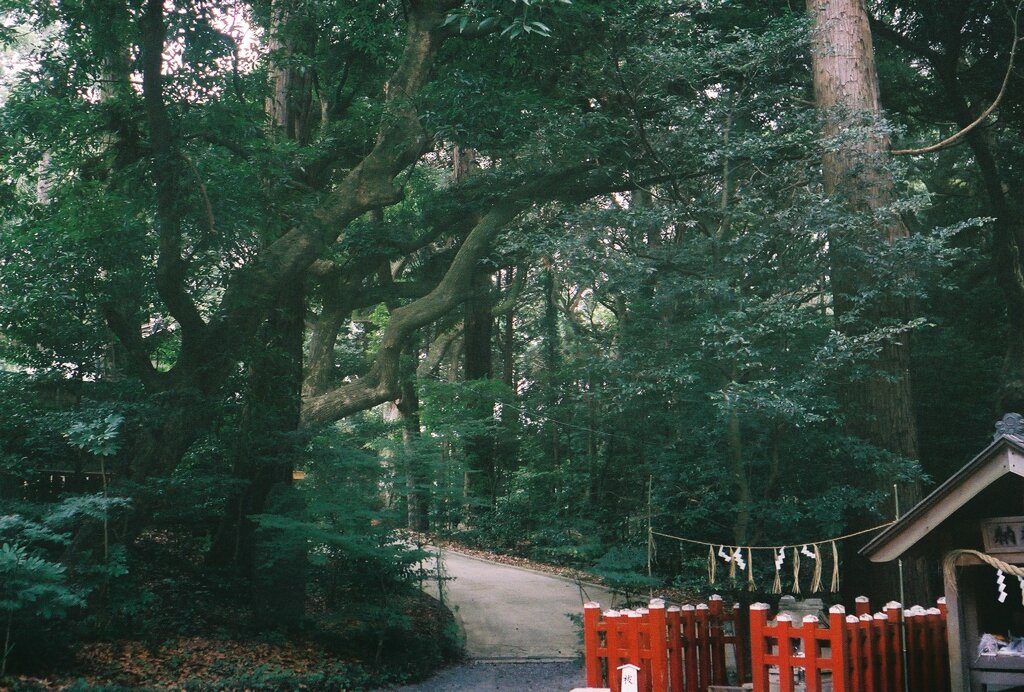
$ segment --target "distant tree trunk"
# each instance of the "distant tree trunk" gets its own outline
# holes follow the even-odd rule
[[[403,423],[402,436],[407,509],[407,527],[414,531],[425,532],[429,530],[430,501],[429,489],[429,475],[425,466],[425,460],[420,455],[415,443],[420,435],[419,401],[417,393],[415,380],[411,375],[403,379],[401,397],[397,405]]]
[[[822,161],[825,193],[844,201],[852,213],[875,217],[875,233],[871,238],[853,231],[832,234],[829,239],[834,307],[838,318],[853,312],[855,293],[872,280],[859,257],[878,243],[880,237],[892,244],[908,236],[908,229],[896,215],[887,211],[895,198],[895,184],[887,168],[889,140],[877,124],[880,113],[879,89],[870,29],[864,0],[806,0],[814,21],[811,44],[814,87],[817,105],[825,119],[824,133],[827,139],[847,132],[842,142],[830,146]],[[917,435],[909,377],[909,339],[905,336],[885,343],[877,363],[878,375],[845,385],[840,393],[850,432],[879,448],[912,460],[918,459]],[[871,595],[890,600],[899,592],[895,569],[871,568],[851,551],[846,555],[848,583],[857,589],[870,583]],[[909,306],[884,297],[864,309],[863,318],[868,323],[906,318]],[[926,602],[930,591],[925,565],[917,560],[905,568],[907,597]],[[907,483],[900,486],[901,505],[908,508],[921,498],[920,483]],[[843,326],[844,330],[856,332],[859,326]]]
[[[478,270],[473,279],[470,295],[465,304],[464,321],[464,375],[466,381],[491,379],[493,373],[492,356],[493,322],[490,274]],[[466,492],[469,500],[483,501],[487,507],[493,507],[497,495],[494,439],[489,433],[471,436],[466,440],[467,472]],[[483,420],[493,415],[493,406],[488,400],[481,400],[476,407],[476,416]]]
[[[551,412],[556,402],[554,379],[560,368],[561,344],[561,337],[558,326],[557,283],[554,276],[555,268],[552,262],[546,261],[541,275],[542,287],[544,291],[544,312],[542,323],[544,368],[546,375],[550,378],[548,388],[551,395],[548,404]],[[546,426],[551,440],[550,450],[552,466],[557,468],[561,462],[561,444],[558,426],[549,419]]]
[[[271,76],[271,89],[265,101],[265,111],[274,125],[280,129],[285,137],[301,144],[308,144],[314,123],[314,115],[320,115],[321,109],[314,108],[312,68],[305,66],[288,65],[288,58],[312,55],[316,39],[315,25],[302,15],[302,3],[275,3],[268,45],[269,50],[274,58]]]

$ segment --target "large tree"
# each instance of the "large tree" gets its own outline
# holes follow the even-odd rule
[[[904,297],[879,287],[878,276],[872,275],[880,242],[894,245],[909,238],[909,230],[894,208],[898,193],[889,162],[889,138],[882,118],[879,81],[865,0],[808,0],[807,7],[813,18],[811,49],[815,99],[824,120],[825,151],[823,165],[824,191],[856,213],[853,224],[835,226],[828,236],[831,264],[830,278],[835,314],[840,328],[852,336],[878,326],[890,327],[893,333],[881,342],[874,371],[843,385],[843,399],[848,427],[853,434],[896,456],[915,461],[919,458],[916,424],[910,378],[910,338],[902,326],[911,315]],[[914,601],[928,599],[928,582],[924,564],[913,564],[909,570],[908,593]],[[914,505],[922,496],[919,481],[896,484],[903,508]],[[894,593],[896,584],[895,575],[872,590],[877,593]]]

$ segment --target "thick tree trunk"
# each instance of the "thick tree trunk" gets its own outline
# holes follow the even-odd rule
[[[253,584],[255,596],[275,618],[293,622],[301,614],[304,597],[303,565],[305,557],[302,548],[293,551],[288,560],[275,559],[273,568],[261,568],[261,544],[270,539],[269,532],[259,529],[250,516],[263,513],[286,513],[300,510],[290,492],[293,470],[303,448],[297,431],[300,417],[303,333],[303,290],[295,285],[268,320],[264,328],[263,346],[251,355],[249,380],[233,474],[245,485],[232,501],[210,553],[211,563],[229,566]]]
[[[844,201],[851,212],[870,220],[868,234],[854,229],[832,234],[829,239],[834,307],[839,319],[853,312],[858,292],[872,278],[860,258],[878,244],[879,237],[893,244],[909,234],[901,220],[888,210],[895,198],[895,185],[887,168],[889,140],[877,123],[880,113],[879,89],[870,30],[864,0],[806,0],[814,21],[811,46],[816,102],[825,120],[824,135],[833,142],[824,156],[823,173],[826,194]],[[917,436],[909,379],[909,340],[904,336],[886,343],[876,364],[879,374],[845,385],[840,392],[850,432],[881,449],[915,461],[918,457]],[[874,595],[888,600],[897,596],[899,586],[894,568],[872,568],[851,551],[847,553],[847,585],[854,590],[864,587]],[[853,333],[878,322],[906,319],[908,307],[890,298],[883,298],[862,307],[858,323],[842,327]],[[907,596],[927,603],[930,589],[925,565],[916,561],[905,569]],[[920,483],[905,483],[899,488],[903,507],[909,507],[921,497]],[[889,483],[883,480],[882,489],[889,490]]]

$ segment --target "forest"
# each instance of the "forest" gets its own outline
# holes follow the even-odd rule
[[[422,637],[422,545],[440,540],[586,571],[629,589],[667,586],[708,593],[707,551],[653,537],[652,531],[726,545],[776,544],[850,533],[885,523],[974,457],[1004,412],[1024,412],[1024,90],[1016,3],[993,0],[410,0],[0,0],[0,675],[45,674],[99,641],[156,641],[217,631],[261,641],[307,641],[358,652],[327,671],[274,679],[222,670],[226,687],[367,687],[418,677],[456,654],[450,636]],[[895,573],[865,564],[854,541],[842,544],[843,588],[891,600]],[[908,563],[906,585],[916,602],[934,595],[939,566]],[[744,592],[719,572],[718,593]]]

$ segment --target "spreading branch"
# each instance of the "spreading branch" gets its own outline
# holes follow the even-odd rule
[[[1018,17],[1024,1],[1018,3],[1016,10],[1009,15],[1013,26],[1013,35],[1007,68],[999,92],[991,104],[972,122],[946,139],[928,146],[919,148],[893,150],[889,153],[895,156],[900,155],[921,155],[935,152],[954,144],[986,120],[1000,105],[1007,91],[1012,76],[1016,54],[1020,38],[1018,23]]]

